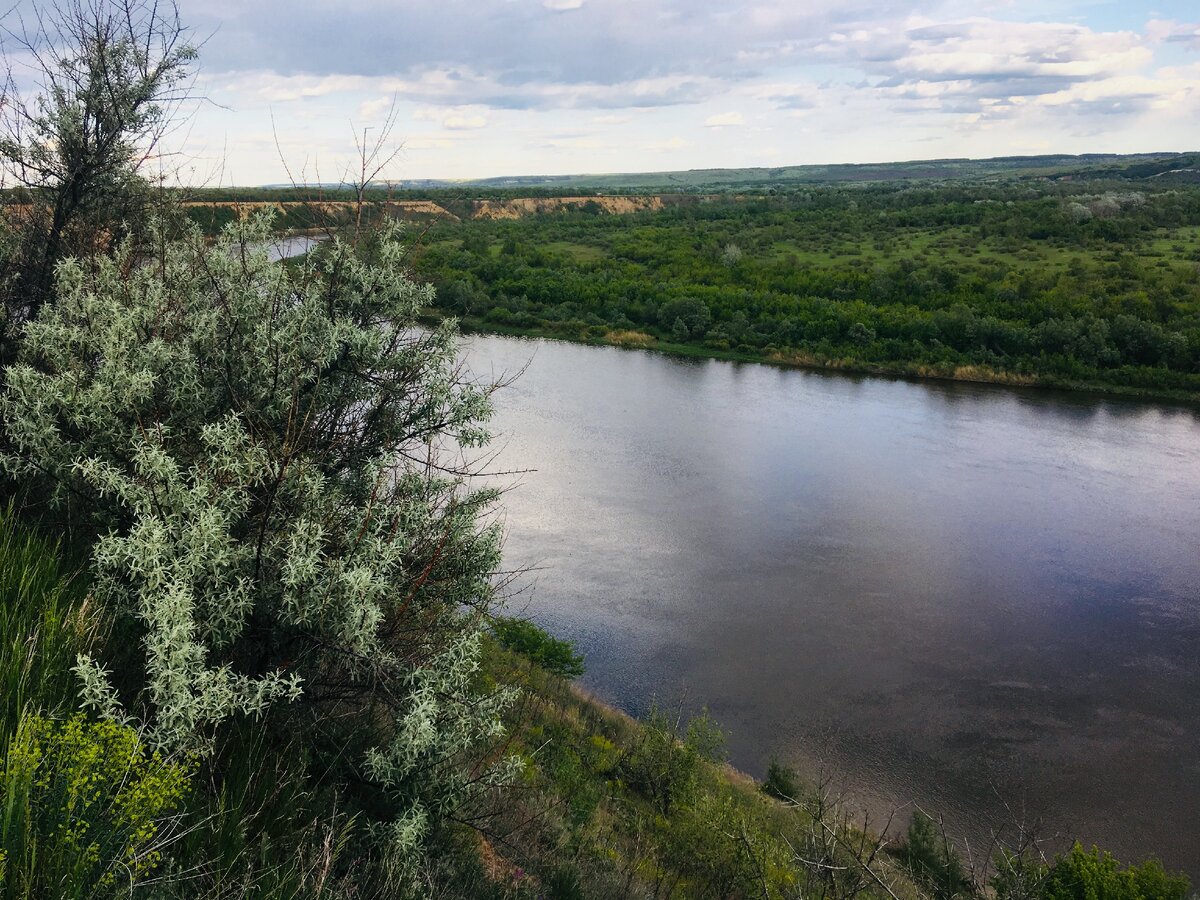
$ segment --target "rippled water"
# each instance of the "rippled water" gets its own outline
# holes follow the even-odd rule
[[[477,373],[528,370],[499,397],[500,468],[533,468],[506,497],[509,563],[538,566],[517,602],[536,620],[577,641],[587,656],[589,688],[636,714],[656,698],[707,704],[729,733],[732,761],[759,775],[774,754],[814,776],[832,773],[874,812],[916,801],[979,844],[997,821],[1042,819],[1045,832],[1095,842],[1131,859],[1153,853],[1200,876],[1200,416],[1190,410],[1065,394],[850,377],[540,341],[475,336],[468,357]]]

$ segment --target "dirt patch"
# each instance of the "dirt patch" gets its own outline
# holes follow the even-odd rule
[[[355,201],[192,201],[184,203],[186,207],[207,208],[227,208],[235,210],[240,218],[244,218],[256,211],[265,208],[273,208],[284,214],[289,209],[307,209],[326,215],[345,215],[357,209]],[[430,216],[459,221],[457,217],[438,204],[428,200],[386,200],[386,209],[402,218],[411,217]],[[372,202],[368,202],[368,206],[377,206]]]
[[[598,196],[592,197],[520,198],[505,200],[474,200],[472,218],[479,219],[518,219],[531,215],[558,212],[571,209],[594,208],[602,212],[612,214],[627,214],[636,212],[660,210],[664,208],[663,198],[656,196]]]
[[[479,859],[485,876],[494,883],[514,889],[518,887],[532,887],[536,885],[536,881],[517,866],[498,853],[492,843],[481,834],[477,834]]]

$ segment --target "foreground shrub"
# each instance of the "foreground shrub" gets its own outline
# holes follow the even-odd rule
[[[796,772],[773,757],[769,762],[767,775],[762,784],[761,788],[763,792],[782,801],[796,803],[800,797],[800,785]]]
[[[621,772],[629,786],[655,805],[663,816],[669,816],[675,806],[688,801],[693,797],[704,763],[718,761],[722,756],[723,735],[706,711],[684,723],[681,711],[674,719],[655,706],[646,718],[638,744],[622,761]]]
[[[89,723],[79,714],[61,722],[33,715],[23,718],[5,759],[0,781],[0,853],[5,861],[0,893],[5,898],[83,898],[124,895],[146,880],[160,864],[171,816],[188,790],[188,768],[147,749],[133,729],[110,722]]]
[[[500,528],[483,520],[496,493],[466,489],[464,453],[485,442],[490,390],[459,372],[453,325],[422,331],[416,321],[433,292],[406,278],[400,236],[392,229],[354,244],[337,241],[294,266],[275,266],[268,257],[269,217],[233,226],[210,248],[199,234],[163,244],[157,259],[141,264],[130,253],[60,266],[57,296],[26,329],[20,363],[9,368],[2,412],[11,449],[2,462],[31,501],[41,500],[79,536],[94,536],[94,588],[108,610],[141,638],[139,650],[80,660],[85,700],[114,721],[139,720],[155,748],[212,751],[235,717],[261,717],[312,751],[309,766],[319,777],[357,794],[391,877],[410,872],[428,835],[472,788],[504,778],[506,770],[479,749],[501,732],[498,714],[511,695],[503,689],[480,695],[474,688],[481,636],[499,560]],[[136,674],[117,682],[108,670]]]
[[[931,890],[936,900],[948,900],[973,893],[972,884],[954,847],[947,836],[934,820],[918,809],[913,815],[903,844],[898,851],[899,857],[914,876]]]

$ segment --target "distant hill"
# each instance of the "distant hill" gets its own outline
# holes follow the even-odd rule
[[[1164,153],[1015,156],[986,159],[943,159],[863,164],[801,165],[766,168],[721,168],[639,173],[510,176],[468,180],[423,179],[393,182],[392,187],[404,190],[424,190],[442,188],[462,188],[639,191],[731,191],[807,185],[910,181],[1004,180],[1026,178],[1110,178],[1136,180],[1158,178],[1195,181],[1200,170],[1200,152]]]

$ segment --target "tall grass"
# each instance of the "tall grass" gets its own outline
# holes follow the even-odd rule
[[[0,508],[0,757],[4,757],[24,711],[54,715],[76,707],[77,679],[72,670],[78,654],[89,647],[97,637],[98,617],[84,590],[82,579],[73,575],[61,561],[59,546],[32,533],[20,524],[12,508]]]
[[[110,722],[90,723],[78,710],[77,678],[72,669],[79,654],[99,640],[97,609],[89,602],[83,578],[64,563],[60,546],[23,526],[11,506],[0,510],[0,899],[21,900],[48,897],[81,900],[127,894],[150,877],[159,864],[178,808],[188,791],[189,767],[177,761],[163,759],[146,748],[133,729]]]
[[[180,821],[176,812],[189,790],[190,768],[186,760],[165,758],[147,748],[133,728],[107,721],[90,722],[80,713],[54,720],[27,711],[9,745],[0,773],[0,853],[5,857],[5,871],[0,876],[1,900],[33,900],[52,897],[58,900],[98,900],[129,895],[152,879]]]

